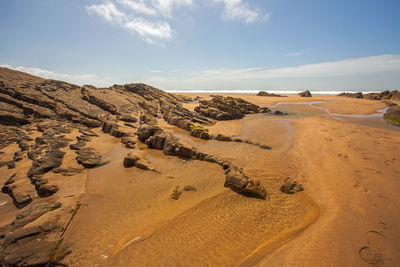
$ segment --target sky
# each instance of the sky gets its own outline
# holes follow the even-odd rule
[[[201,90],[329,90],[346,91],[400,89],[400,0],[338,0],[332,1],[314,0],[101,0],[0,0],[0,66],[15,69],[46,78],[68,81],[79,85],[88,84],[103,87],[119,84],[143,82],[164,90],[174,91]]]

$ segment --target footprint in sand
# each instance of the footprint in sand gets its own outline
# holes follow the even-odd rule
[[[384,260],[383,251],[385,247],[385,238],[383,234],[377,231],[373,230],[367,232],[367,245],[363,247],[360,248],[359,253],[360,256],[362,260],[368,264],[374,265],[377,266],[381,266],[384,264]]]

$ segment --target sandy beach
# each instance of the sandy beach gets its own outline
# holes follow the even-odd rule
[[[159,167],[162,175],[146,174],[142,171],[120,173],[111,175],[104,169],[89,172],[87,187],[87,207],[83,207],[70,232],[66,237],[76,244],[82,252],[81,259],[75,254],[69,263],[106,264],[124,266],[130,265],[133,257],[137,265],[147,265],[157,263],[161,265],[200,265],[205,264],[215,266],[249,265],[270,266],[315,266],[321,264],[332,266],[363,266],[369,264],[391,266],[399,262],[397,224],[400,214],[395,207],[400,200],[396,192],[399,187],[400,168],[396,163],[399,157],[400,131],[377,118],[372,118],[342,117],[338,115],[372,115],[385,107],[381,102],[326,96],[314,96],[311,100],[289,95],[285,98],[258,97],[253,95],[230,95],[243,98],[261,106],[271,106],[289,113],[289,116],[249,115],[238,121],[217,122],[209,131],[247,138],[268,144],[274,149],[262,153],[249,145],[229,144],[216,141],[202,141],[189,136],[184,130],[165,124],[159,123],[189,144],[204,151],[226,157],[241,164],[247,174],[259,177],[268,189],[268,198],[266,202],[253,199],[245,199],[222,187],[222,171],[207,164],[200,164],[171,159],[166,164],[160,153],[143,150],[147,157]],[[282,195],[279,188],[286,177],[293,177],[304,185],[306,191],[293,195]],[[182,187],[187,184],[195,186],[199,192],[183,194],[179,202],[167,200],[171,189],[177,184]],[[121,160],[126,151],[114,148],[106,158]],[[119,167],[111,165],[104,167],[114,173]],[[185,104],[189,110],[198,104]],[[121,183],[125,184],[126,192],[120,190]],[[209,95],[199,95],[206,100]],[[327,111],[339,116],[329,115]],[[104,245],[102,250],[97,244]]]
[[[387,123],[382,119],[387,106],[382,101],[318,95],[306,98],[296,95],[275,97],[236,94],[222,96],[244,99],[246,108],[255,108],[268,112],[254,112],[233,120],[213,120],[204,126],[181,126],[166,116],[153,116],[149,119],[139,113],[140,121],[128,117],[131,123],[109,117],[113,124],[103,121],[101,127],[94,125],[91,129],[61,121],[57,127],[45,119],[22,129],[29,151],[50,145],[56,153],[62,153],[63,160],[50,173],[47,169],[40,172],[40,176],[30,175],[41,162],[28,153],[29,158],[15,159],[22,144],[3,145],[0,156],[2,162],[14,162],[17,167],[0,168],[2,183],[11,182],[0,197],[1,221],[8,236],[21,211],[32,215],[38,204],[59,203],[55,210],[34,218],[21,229],[44,229],[49,220],[58,225],[57,231],[41,232],[47,242],[56,242],[56,259],[69,266],[322,266],[394,266],[400,262],[399,227],[400,213],[396,207],[400,202],[398,194],[400,171],[399,163],[400,128]],[[182,102],[178,112],[197,114],[199,103],[196,99],[215,101],[211,94],[185,94],[172,96]],[[231,169],[255,186],[249,195],[227,184]],[[167,140],[163,151],[156,148],[156,138],[171,138],[177,147],[171,156],[167,154]],[[286,194],[280,189],[287,179],[300,184],[303,191]],[[125,162],[132,151],[142,165],[130,169]],[[105,109],[101,97],[102,91],[93,92],[93,103]],[[149,134],[142,140],[145,129],[155,129],[153,141],[149,142]],[[154,88],[151,94],[158,94],[168,101],[173,97]],[[19,195],[30,198],[15,210]],[[120,103],[116,92],[110,103]],[[194,134],[196,129],[208,138],[200,138]],[[192,118],[201,122],[205,119],[199,116]],[[146,111],[152,108],[141,103]],[[23,176],[27,172],[31,182]]]

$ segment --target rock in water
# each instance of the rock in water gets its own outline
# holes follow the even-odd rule
[[[253,197],[261,198],[262,199],[266,199],[267,193],[266,189],[263,187],[261,185],[259,180],[254,180],[256,181],[249,180],[248,184],[244,189],[242,192],[242,194]]]
[[[281,192],[288,194],[293,194],[302,191],[304,191],[304,189],[301,184],[300,184],[295,181],[293,181],[288,178],[286,178],[284,184],[280,187]]]

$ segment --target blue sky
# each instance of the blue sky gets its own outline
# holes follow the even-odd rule
[[[247,0],[36,0],[0,0],[0,65],[24,71],[44,77],[64,80],[79,84],[93,84],[99,86],[109,86],[116,83],[145,82],[161,89],[176,90],[205,89],[226,89],[241,90],[245,89],[296,90],[365,90],[400,89],[400,1],[352,0],[343,1],[271,0],[261,1]]]

